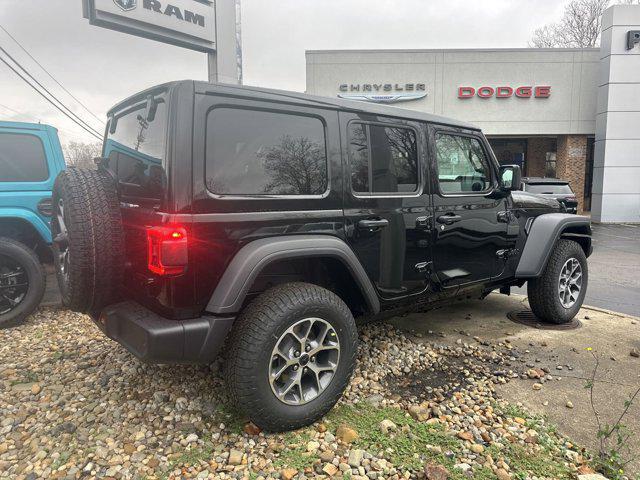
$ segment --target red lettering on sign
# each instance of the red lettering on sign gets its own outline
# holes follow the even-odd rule
[[[481,98],[489,98],[493,96],[495,92],[494,87],[485,86],[484,87],[480,87],[477,91],[477,95]]]
[[[537,86],[535,89],[535,97],[540,98],[548,98],[550,97],[551,87],[549,86]]]
[[[512,96],[513,94],[513,88],[512,88],[508,86],[503,86],[501,87],[497,87],[496,92],[496,97],[499,98],[507,98]]]
[[[515,94],[517,97],[526,98],[530,98],[532,95],[532,87],[526,86],[522,86],[517,88],[516,87]]]
[[[470,98],[474,96],[475,94],[475,89],[472,87],[459,87],[458,94],[458,98]]]
[[[514,95],[520,98],[549,98],[551,94],[551,86],[544,85],[538,86],[520,86],[516,88],[509,86],[501,86],[497,87],[487,86],[481,86],[477,88],[469,86],[463,86],[458,88],[458,98],[467,99],[477,96],[482,99],[486,99],[494,97],[499,98],[509,98]]]

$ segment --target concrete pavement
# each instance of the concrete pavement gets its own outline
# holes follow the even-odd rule
[[[629,355],[633,348],[640,348],[640,320],[625,316],[585,308],[581,310],[578,317],[583,326],[574,330],[543,330],[512,322],[506,316],[507,312],[527,308],[525,297],[493,294],[483,301],[472,301],[427,313],[410,315],[392,320],[393,324],[402,329],[423,333],[425,341],[454,345],[459,338],[468,343],[474,335],[489,342],[489,347],[508,340],[514,348],[515,360],[510,368],[524,374],[531,366],[548,369],[552,378],[544,383],[541,390],[534,390],[532,385],[540,380],[516,379],[505,385],[498,385],[498,393],[514,404],[520,402],[530,411],[547,416],[565,434],[575,442],[595,451],[597,447],[597,426],[585,384],[592,376],[595,362],[587,348],[591,347],[601,362],[594,384],[594,401],[603,423],[613,423],[623,410],[625,402],[640,385],[640,359]],[[630,443],[633,448],[631,470],[640,473],[640,396],[629,411],[624,422],[636,434]],[[572,402],[573,408],[567,408],[567,402]]]

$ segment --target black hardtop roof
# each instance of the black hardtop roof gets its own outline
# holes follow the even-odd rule
[[[550,177],[522,177],[522,182],[530,184],[568,184],[569,182],[561,179]]]
[[[168,83],[149,88],[132,96],[117,104],[108,112],[109,116],[115,112],[147,95],[159,90],[165,90],[184,82],[193,82],[196,93],[209,93],[232,97],[236,96],[249,97],[257,99],[261,98],[268,101],[277,101],[285,103],[311,106],[319,108],[328,108],[377,115],[382,115],[392,117],[438,124],[474,130],[481,130],[477,127],[462,121],[412,110],[372,103],[337,98],[316,96],[304,93],[248,86],[205,82],[188,80]]]

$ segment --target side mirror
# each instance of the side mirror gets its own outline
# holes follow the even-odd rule
[[[500,168],[500,186],[502,190],[507,191],[521,190],[521,169],[519,165],[502,165]]]

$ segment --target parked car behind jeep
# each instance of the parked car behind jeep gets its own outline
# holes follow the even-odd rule
[[[523,191],[540,195],[557,200],[566,213],[577,213],[578,209],[578,201],[575,194],[567,181],[556,178],[540,177],[522,177]]]
[[[293,429],[317,420],[335,404],[350,379],[358,349],[355,319],[374,320],[421,308],[434,308],[461,298],[482,298],[496,288],[507,294],[511,286],[529,282],[530,304],[540,319],[561,323],[571,320],[581,306],[587,286],[587,257],[591,251],[590,225],[587,218],[563,214],[557,201],[521,192],[519,166],[499,167],[481,130],[462,122],[391,107],[270,90],[186,81],[157,86],[123,101],[111,110],[99,170],[68,169],[58,177],[54,190],[54,234],[69,241],[55,243],[58,276],[64,303],[75,311],[88,312],[104,332],[144,361],[210,363],[224,346],[226,377],[237,404],[258,426],[272,430]]]
[[[0,328],[13,326],[21,322],[37,308],[45,291],[45,275],[40,262],[44,259],[50,260],[50,245],[52,240],[49,226],[52,208],[51,201],[51,192],[55,178],[65,165],[56,129],[47,125],[10,122],[0,122]]]

